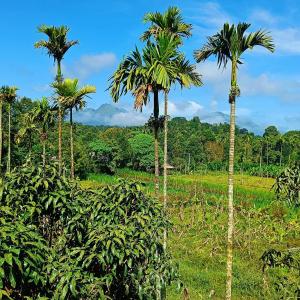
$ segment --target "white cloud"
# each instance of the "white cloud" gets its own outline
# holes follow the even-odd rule
[[[197,101],[190,101],[192,100],[187,101],[183,101],[177,102],[170,100],[169,99],[168,106],[168,114],[172,116],[172,117],[176,116],[180,116],[191,117],[198,114],[203,108],[202,104],[201,106]],[[161,104],[160,111],[161,109],[161,114],[163,114],[163,104]]]
[[[147,121],[149,118],[150,117],[140,112],[132,111],[128,111],[130,112],[124,112],[118,113],[112,116],[110,119],[108,123],[108,125],[127,126],[137,126],[144,125]]]
[[[38,85],[33,87],[34,90],[38,92],[47,92],[51,91],[50,85],[48,84],[44,84],[42,85]]]
[[[104,69],[113,66],[117,61],[116,57],[114,53],[102,53],[98,54],[90,55],[85,55],[81,56],[79,60],[75,61],[72,65],[63,65],[63,71],[66,77],[77,77],[81,79],[84,79],[94,74],[98,73]]]
[[[275,29],[271,30],[271,35],[273,36],[276,48],[276,49],[275,53],[279,51],[284,53],[291,54],[300,54],[300,28],[294,27],[289,27],[291,28],[279,29]]]
[[[220,27],[226,22],[230,22],[231,18],[220,6],[217,2],[209,2],[205,3],[201,3],[198,8],[194,11],[197,15],[193,18],[197,18],[199,21],[199,23],[205,24],[210,26],[219,28]]]
[[[277,23],[278,22],[280,18],[271,14],[269,11],[259,8],[257,9],[255,9],[250,16],[250,20],[253,22],[261,24],[262,23],[268,25],[273,25]]]
[[[263,73],[257,76],[250,75],[247,70],[247,65],[243,65],[238,72],[238,83],[240,87],[242,96],[261,96],[261,95],[278,97],[282,100],[289,101],[300,101],[300,79],[295,77],[289,78],[274,77],[268,74]],[[230,66],[225,69],[217,67],[216,62],[208,61],[197,65],[198,72],[203,75],[203,83],[213,88],[216,97],[228,93],[230,86]]]

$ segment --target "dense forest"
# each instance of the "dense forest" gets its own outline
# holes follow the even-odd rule
[[[129,167],[138,170],[153,172],[154,168],[153,138],[150,127],[146,124],[140,127],[129,127],[125,128],[100,126],[89,126],[75,123],[74,137],[75,157],[75,174],[81,178],[86,178],[87,174],[101,172],[114,173],[117,168]],[[168,152],[170,165],[178,172],[185,173],[201,171],[227,171],[227,156],[229,145],[228,134],[229,124],[214,124],[202,123],[198,116],[188,120],[182,117],[175,117],[169,123],[169,145]],[[275,177],[283,168],[300,160],[300,131],[291,131],[281,134],[275,126],[270,126],[265,129],[263,136],[256,135],[243,128],[236,128],[236,156],[235,165],[236,171],[256,175]],[[26,124],[27,120],[23,117],[33,110],[37,103],[28,98],[22,97],[12,104],[12,165],[15,167],[24,163],[30,154],[34,160],[39,161],[42,155],[42,146],[38,123],[32,123]],[[47,160],[57,157],[57,126],[47,132],[46,152]],[[70,149],[68,139],[69,129],[67,114],[63,129],[64,145],[63,149],[64,163],[68,167],[70,163],[69,155]],[[4,125],[3,150],[4,160],[7,155],[7,129]],[[162,163],[163,131],[160,131],[160,155]],[[7,119],[7,109],[4,105],[3,118]],[[5,159],[3,165],[7,166]]]

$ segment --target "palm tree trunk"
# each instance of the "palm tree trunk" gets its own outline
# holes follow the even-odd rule
[[[228,187],[228,228],[227,251],[227,269],[226,292],[226,300],[230,300],[232,295],[232,273],[233,251],[233,243],[234,221],[234,213],[233,198],[234,176],[234,154],[235,132],[235,102],[237,86],[236,77],[236,62],[234,59],[232,62],[231,87],[231,93],[229,98],[230,106],[230,125],[229,148],[229,164]]]
[[[73,125],[72,112],[72,108],[70,108],[70,157],[71,161],[70,162],[70,171],[71,179],[74,179],[74,157],[73,140]]]
[[[2,122],[2,118],[3,104],[1,99],[0,101],[0,174],[2,174],[2,156],[3,140],[3,133]]]
[[[164,206],[164,210],[166,214],[167,211],[167,172],[168,156],[168,152],[167,154],[168,148],[168,91],[165,91],[164,111],[164,165],[163,184]],[[166,249],[167,241],[167,230],[165,227],[164,232],[164,238],[163,245],[164,249]]]
[[[60,103],[58,103],[59,107],[58,108],[58,155],[59,173],[61,176],[62,172],[62,108]],[[61,62],[59,61],[57,61],[57,79],[56,77],[57,82],[62,82],[61,66]]]
[[[8,150],[7,167],[7,173],[10,173],[11,169],[11,105],[9,102],[8,107]]]
[[[280,151],[280,168],[282,165],[282,154],[283,148],[282,150],[283,146],[282,148],[282,143],[281,141],[281,144],[280,148],[281,146]]]
[[[155,191],[156,197],[158,197],[159,189],[159,146],[158,137],[159,123],[158,125],[159,117],[159,105],[158,92],[156,89],[154,92],[154,144],[155,164]]]
[[[42,157],[43,161],[42,168],[43,166],[43,173],[45,177],[45,173],[46,157],[46,144],[45,133],[43,133],[42,141],[43,151]]]

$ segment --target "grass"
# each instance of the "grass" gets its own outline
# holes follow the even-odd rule
[[[178,263],[182,281],[187,290],[191,300],[206,299],[224,299],[225,292],[226,268],[227,211],[227,174],[214,173],[203,175],[170,175],[169,180],[169,186],[168,213],[174,225],[172,230],[169,234],[168,246],[174,260]],[[276,295],[269,282],[264,280],[260,258],[264,251],[270,248],[283,249],[294,247],[300,247],[300,235],[299,210],[294,210],[276,201],[271,188],[275,180],[244,175],[235,175],[235,222],[233,299],[276,299]],[[90,175],[87,181],[81,181],[84,187],[98,187],[102,185],[116,182],[118,177],[126,178],[147,183],[144,190],[149,193],[154,192],[153,175],[142,172],[138,172],[127,169],[122,169],[114,176],[99,174]],[[182,292],[178,292],[175,287],[170,287],[168,291],[168,300],[182,300]]]

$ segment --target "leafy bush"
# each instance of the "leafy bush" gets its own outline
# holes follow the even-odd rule
[[[288,168],[281,173],[276,179],[274,186],[277,197],[280,200],[286,201],[289,205],[292,205],[296,207],[300,206],[300,164],[295,164],[295,165]]]
[[[93,160],[95,168],[94,172],[101,172],[111,174],[115,173],[116,165],[116,158],[114,154],[113,148],[102,140],[96,140],[98,141],[94,141],[89,145],[91,152],[91,159]]]
[[[282,272],[273,273],[272,287],[275,291],[279,299],[300,299],[300,275],[299,271],[300,259],[300,248],[293,248],[286,251],[280,251],[273,249],[268,250],[264,252],[261,258],[263,265],[263,272],[266,273],[268,268],[277,270]]]
[[[275,165],[262,165],[261,167],[257,165],[251,167],[247,170],[246,170],[249,175],[255,176],[268,177],[275,178],[281,173],[283,168],[279,166]]]
[[[40,166],[24,166],[5,177],[1,188],[0,203],[1,207],[0,214],[0,295],[13,299],[23,299],[27,297],[49,299],[164,299],[166,287],[170,282],[177,279],[177,269],[164,249],[162,243],[163,229],[169,225],[160,203],[144,194],[139,184],[122,181],[113,186],[107,186],[99,190],[84,190],[76,183],[58,175],[56,166],[46,166],[45,173]]]
[[[132,151],[131,156],[133,169],[146,171],[149,172],[154,170],[154,163],[155,159],[154,154],[154,139],[152,135],[147,134],[143,133],[138,133],[140,134],[137,134],[133,137],[129,139],[129,143],[131,147]],[[159,147],[159,152],[160,162],[162,159],[162,151]]]

